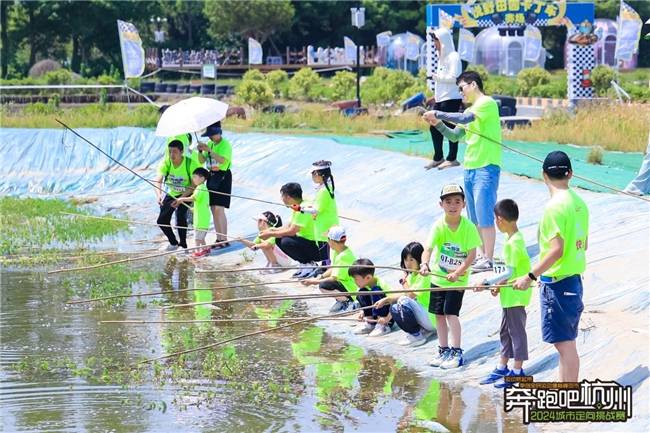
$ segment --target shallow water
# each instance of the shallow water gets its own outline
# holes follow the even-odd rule
[[[391,358],[374,354],[330,336],[319,326],[302,325],[238,341],[235,345],[215,348],[216,352],[228,354],[231,363],[245,370],[237,372],[233,379],[215,378],[204,372],[200,363],[186,369],[187,377],[162,383],[146,379],[141,383],[122,386],[103,383],[61,366],[64,361],[87,367],[103,357],[124,361],[156,356],[268,327],[275,323],[226,324],[221,323],[125,325],[99,324],[100,320],[143,319],[150,320],[301,316],[306,314],[304,305],[287,302],[264,306],[232,304],[216,308],[201,306],[180,310],[162,311],[150,302],[145,308],[137,308],[135,298],[116,306],[63,306],[72,293],[82,294],[90,274],[45,276],[33,270],[5,270],[1,274],[1,342],[0,399],[3,431],[70,431],[160,432],[363,431],[431,431],[440,423],[453,432],[526,431],[517,416],[504,417],[501,400],[472,387],[463,387],[423,378]],[[191,264],[173,258],[139,265],[141,269],[164,269],[154,282],[136,284],[134,291],[147,291],[194,288],[203,290],[162,296],[157,299],[180,303],[259,294],[270,289],[210,290],[229,281],[218,281],[195,275]],[[38,367],[16,372],[16,364],[26,360]],[[149,302],[155,297],[141,298]]]

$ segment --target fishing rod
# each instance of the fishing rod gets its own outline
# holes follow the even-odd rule
[[[184,320],[108,320],[98,322],[101,324],[132,324],[136,325],[153,324],[179,324],[210,323],[240,323],[263,322],[286,321],[294,321],[308,319],[311,317],[303,316],[301,317],[267,318],[268,319],[258,318],[224,319],[206,319]],[[324,318],[319,320],[344,321],[359,321],[355,318]]]
[[[124,219],[117,218],[111,217],[104,217],[68,212],[60,212],[60,214],[77,217],[87,218],[117,222],[123,222],[136,225],[142,225],[173,228],[191,230],[185,226],[180,226],[168,224],[164,224],[154,223]],[[196,230],[196,228],[193,229]]]
[[[492,288],[511,287],[507,284],[485,286],[477,284],[472,286],[461,286],[437,287],[418,289],[404,289],[392,290],[384,292],[368,291],[346,292],[318,293],[287,295],[274,295],[251,297],[238,298],[181,304],[177,304],[161,307],[162,310],[177,308],[212,304],[210,305],[226,304],[244,302],[269,301],[292,300],[317,299],[346,296],[368,296],[382,293],[386,295],[404,293],[425,293],[458,290],[458,291],[473,290],[477,288],[485,289]]]

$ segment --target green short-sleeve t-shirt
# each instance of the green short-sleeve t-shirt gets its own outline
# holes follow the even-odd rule
[[[193,156],[199,161],[198,155],[201,154],[205,159],[205,168],[211,171],[226,171],[230,169],[232,161],[232,146],[226,138],[222,137],[218,144],[209,139],[206,144],[211,150],[219,156],[223,157],[225,160],[222,164],[213,159],[209,152],[202,152],[194,151]]]
[[[293,210],[292,215],[290,223],[301,228],[296,235],[309,240],[314,241],[316,240],[315,233],[315,228],[313,216],[309,214]],[[306,202],[302,202],[301,206],[305,206],[310,205]]]
[[[196,229],[209,230],[211,218],[211,213],[209,205],[209,194],[205,182],[196,187],[192,195],[194,200],[193,213],[193,223]]]
[[[470,112],[474,114],[475,119],[466,126],[465,139],[467,146],[464,155],[463,165],[465,169],[475,169],[491,165],[501,166],[501,140],[502,140],[500,120],[498,106],[495,100],[488,96],[483,95],[476,100],[474,104],[465,110],[466,113]],[[488,137],[490,140],[483,137]]]
[[[408,274],[406,279],[409,289],[426,289],[431,288],[431,275],[424,276],[417,272],[412,272]],[[431,292],[416,292],[416,300],[424,309],[428,311],[429,304]],[[430,320],[435,324],[435,314],[429,313]]]
[[[478,230],[474,224],[463,215],[456,230],[452,231],[445,221],[444,214],[432,227],[426,244],[432,251],[430,268],[433,275],[431,275],[431,282],[435,285],[441,287],[467,286],[470,269],[455,282],[451,282],[439,275],[446,275],[454,271],[461,266],[467,257],[471,249],[478,247],[482,244]]]
[[[586,250],[589,226],[589,215],[587,206],[580,196],[572,189],[555,193],[546,206],[539,227],[540,258],[544,257],[549,253],[551,240],[558,236],[564,241],[563,253],[560,259],[553,264],[543,275],[551,277],[564,277],[583,273],[586,267]]]
[[[348,291],[353,292],[358,290],[353,278],[348,273],[349,268],[356,259],[356,258],[353,252],[350,248],[346,248],[342,252],[338,253],[332,261],[332,265],[337,266],[348,266],[343,268],[332,268],[331,276],[343,285]]]
[[[509,283],[520,277],[529,274],[531,267],[530,262],[522,232],[518,231],[507,239],[503,247],[503,258],[506,266],[512,268],[513,272],[511,276],[508,280]],[[532,287],[525,290],[515,290],[511,287],[501,287],[499,291],[500,293],[500,303],[503,308],[517,307],[522,306],[524,307],[529,305],[532,293]]]
[[[191,186],[191,175],[196,168],[200,167],[199,163],[195,159],[185,156],[184,157],[182,162],[176,167],[169,158],[163,158],[158,168],[158,174],[163,176],[163,180],[168,190],[168,194],[173,197],[179,197],[187,188]]]
[[[324,186],[318,190],[314,199],[313,207],[318,211],[315,221],[316,239],[319,241],[327,241],[327,231],[333,226],[339,225],[339,220],[336,201],[329,193]]]

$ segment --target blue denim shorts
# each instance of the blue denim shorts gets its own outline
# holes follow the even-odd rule
[[[540,278],[541,283],[540,302],[543,341],[549,343],[557,343],[565,341],[571,341],[577,338],[579,322],[584,306],[582,301],[583,291],[582,280],[580,275],[574,275],[555,282],[545,282],[544,277]]]
[[[499,183],[500,171],[500,167],[496,165],[489,165],[475,169],[469,169],[464,171],[464,178],[465,192],[468,216],[472,222],[480,228],[488,228],[494,226],[494,206],[497,200],[497,191]]]

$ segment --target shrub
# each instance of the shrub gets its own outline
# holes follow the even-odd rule
[[[407,89],[414,87],[417,83],[416,79],[408,72],[404,71],[387,69],[387,68],[380,67],[375,69],[373,73],[364,83],[362,88],[363,94],[363,99],[371,103],[384,103],[395,102],[400,99]]]
[[[484,84],[484,90],[486,94],[493,95],[499,95],[516,96],[518,93],[518,89],[516,80],[512,78],[499,76],[491,76]]]
[[[335,100],[351,99],[355,96],[356,86],[356,74],[348,71],[337,71],[331,82],[332,94],[332,98]]]
[[[250,69],[243,75],[242,79],[243,81],[250,80],[265,80],[265,77],[263,73],[257,69]]]
[[[103,74],[96,78],[96,83],[99,84],[104,85],[108,85],[121,84],[122,82],[119,78],[117,79],[114,77],[109,75]],[[136,87],[134,88],[140,88],[138,87],[140,86]]]
[[[258,108],[262,106],[267,105],[273,101],[273,93],[268,83],[264,80],[248,79],[250,80],[245,80],[237,87],[236,94],[237,98],[242,102],[247,104],[255,108]]]
[[[289,80],[289,87],[288,91],[290,98],[294,99],[309,100],[313,100],[317,98],[319,93],[318,87],[322,84],[322,79],[317,73],[310,68],[302,68]]]
[[[529,96],[530,92],[533,87],[550,83],[551,79],[551,73],[540,67],[534,67],[532,68],[527,68],[520,71],[517,75],[516,83],[517,85],[519,96]]]
[[[275,70],[270,72],[266,76],[266,80],[269,85],[274,93],[275,97],[286,97],[288,92],[288,75],[285,71],[281,70]]]
[[[47,72],[44,76],[45,83],[48,85],[63,84],[70,84],[72,81],[72,76],[71,72],[65,69],[59,69],[53,71]]]
[[[487,69],[485,66],[481,65],[469,65],[466,69],[466,71],[474,71],[478,73],[485,86],[485,85],[489,78],[489,74]]]
[[[622,85],[623,89],[629,94],[633,101],[638,102],[650,102],[650,87],[637,85],[635,84],[627,83]]]
[[[591,78],[595,92],[596,91],[597,95],[602,96],[606,95],[607,91],[611,86],[611,82],[615,76],[615,71],[611,67],[604,65],[600,65],[592,70]]]
[[[46,104],[42,102],[36,102],[25,106],[24,111],[25,115],[49,115],[56,114],[60,111],[55,105],[50,103]]]
[[[555,81],[548,84],[543,84],[535,86],[529,91],[529,96],[548,98],[565,98],[567,94],[566,83]]]

